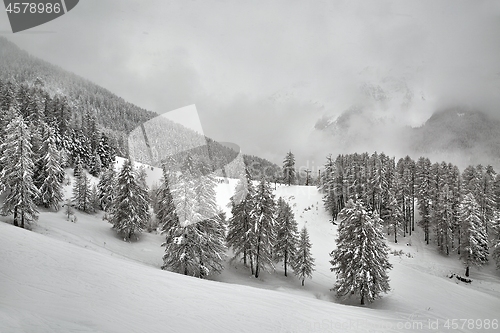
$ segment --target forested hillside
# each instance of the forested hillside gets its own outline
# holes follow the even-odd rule
[[[109,156],[103,159],[113,159],[115,155],[126,157],[128,153],[129,134],[146,122],[158,117],[156,113],[141,108],[128,102],[109,91],[85,79],[49,63],[32,56],[4,38],[0,38],[0,98],[2,105],[1,125],[5,128],[15,112],[8,111],[11,105],[18,104],[19,111],[28,122],[34,121],[35,127],[40,120],[54,128],[58,146],[66,150],[65,154],[70,156],[69,164],[73,166],[74,156],[78,156],[85,167],[91,168],[100,142],[109,146]],[[233,160],[240,153],[230,147],[203,136],[179,124],[169,121],[163,121],[161,129],[164,137],[162,149],[165,145],[194,147],[203,142],[203,148],[193,152],[211,166],[212,170],[216,170]],[[244,158],[245,163],[251,161],[251,173],[256,176],[264,174],[263,170],[278,172],[280,168],[266,160],[249,156]],[[238,176],[229,172],[228,176]]]

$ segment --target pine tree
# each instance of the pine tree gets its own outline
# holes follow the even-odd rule
[[[156,214],[156,218],[158,223],[161,227],[161,231],[165,236],[166,239],[164,244],[161,246],[165,246],[165,243],[170,243],[173,238],[173,233],[175,229],[179,224],[178,218],[176,213],[174,201],[170,189],[170,183],[169,178],[174,176],[169,174],[165,168],[163,171],[163,177],[161,181],[161,185],[157,188],[156,197],[158,208]]]
[[[203,278],[209,275],[219,273],[224,269],[223,262],[225,258],[225,230],[223,214],[219,212],[216,205],[215,180],[212,174],[203,172],[204,166],[196,166],[192,157],[188,156],[184,164],[182,174],[178,177],[174,177],[175,184],[172,191],[173,202],[179,218],[172,218],[172,213],[166,210],[163,215],[167,221],[164,227],[166,234],[166,240],[161,246],[165,246],[164,263],[161,269],[166,269],[183,274]],[[164,179],[173,180],[168,175],[164,173]],[[171,201],[165,191],[166,200]]]
[[[47,148],[47,141],[45,141],[47,138],[47,124],[39,125],[35,125],[35,123],[27,121],[29,131],[31,135],[30,140],[32,147],[32,159],[34,163],[33,176],[33,181],[36,187],[40,189],[43,180],[42,171],[44,167],[42,157],[45,156]],[[39,200],[37,203],[40,204]]]
[[[91,160],[89,171],[92,176],[98,177],[100,174],[102,170],[102,165],[100,157],[97,151],[96,151]]]
[[[181,172],[177,178],[176,176],[170,179],[176,181],[172,184],[170,189],[173,197],[177,215],[179,222],[182,227],[199,222],[201,220],[196,208],[197,206],[196,199],[195,186],[194,182],[198,174],[197,170],[194,164],[195,163],[191,155],[188,155],[181,168]]]
[[[276,259],[279,260],[283,260],[284,271],[284,275],[287,276],[287,267],[293,263],[293,259],[295,255],[295,250],[297,246],[298,238],[298,230],[294,215],[290,206],[281,196],[277,202],[276,225],[276,244],[273,252]]]
[[[290,185],[295,184],[296,173],[295,168],[295,159],[294,155],[291,151],[289,152],[288,152],[283,162],[283,180],[285,184]]]
[[[431,167],[431,163],[428,158],[420,157],[416,165],[416,173],[415,177],[416,189],[416,196],[418,200],[418,207],[421,217],[420,224],[424,230],[424,239],[428,245],[430,238],[431,218],[431,181],[432,183],[430,171]]]
[[[138,185],[140,190],[138,194],[139,211],[143,220],[146,225],[149,225],[151,221],[151,216],[149,211],[150,207],[149,189],[146,181],[147,175],[144,166],[140,166],[136,171],[136,177]]]
[[[301,279],[302,286],[304,286],[304,281],[306,277],[312,278],[312,273],[314,270],[314,263],[315,259],[311,256],[311,244],[309,239],[309,235],[305,226],[301,230],[292,264],[295,275]]]
[[[397,237],[398,231],[401,225],[402,219],[402,213],[394,194],[391,193],[389,199],[387,206],[387,209],[384,210],[385,214],[384,219],[386,221],[388,230],[388,236],[392,231],[394,234],[394,242],[397,243]]]
[[[253,236],[254,225],[255,221],[252,220],[250,213],[253,207],[253,197],[254,191],[251,182],[249,183],[250,187],[246,188],[247,182],[241,179],[236,186],[235,194],[230,198],[231,212],[231,217],[229,220],[228,230],[226,240],[228,247],[232,248],[234,255],[233,259],[243,255],[243,263],[246,267],[250,262],[252,273],[253,275],[253,259],[251,256],[251,249],[254,237]],[[246,192],[248,188],[248,195],[243,200],[239,201],[238,198],[239,192]]]
[[[98,191],[97,187],[94,183],[91,187],[90,195],[89,199],[90,203],[90,207],[89,211],[92,212],[96,212],[100,209],[100,205]]]
[[[100,208],[106,212],[110,212],[111,206],[113,201],[116,178],[116,174],[114,170],[114,166],[112,163],[106,171],[100,174],[98,185],[97,184],[99,202]]]
[[[74,164],[73,175],[75,179],[79,177],[79,176],[83,171],[83,166],[79,157],[76,157],[74,160]]]
[[[60,164],[60,156],[56,148],[54,130],[47,126],[46,131],[46,135],[42,149],[44,153],[39,160],[39,164],[41,167],[38,182],[41,184],[39,189],[40,193],[39,202],[47,208],[51,207],[58,211],[59,207],[59,203],[63,200],[62,186],[61,181],[64,177],[64,172]]]
[[[275,241],[275,227],[274,212],[275,208],[274,195],[270,186],[266,179],[263,177],[256,190],[254,205],[251,213],[252,219],[256,220],[255,224],[254,235],[255,233],[254,245],[251,247],[252,255],[255,261],[255,278],[259,277],[260,270],[266,269],[266,266],[270,266],[274,268],[272,261],[272,251]]]
[[[460,209],[461,233],[461,246],[460,257],[466,268],[465,276],[469,276],[470,265],[480,266],[488,261],[488,242],[485,227],[481,224],[480,207],[471,192],[463,197]]]
[[[161,268],[167,270],[190,276],[201,276],[200,267],[198,259],[198,246],[200,239],[200,235],[198,234],[194,224],[181,225],[180,223],[170,229],[169,233],[172,238],[172,241],[167,241],[162,244],[165,248],[163,259],[164,263]]]
[[[366,211],[361,201],[349,201],[346,206],[339,214],[340,223],[338,229],[338,236],[336,240],[337,248],[331,252],[332,259],[330,263],[334,266],[330,269],[337,274],[337,280],[333,289],[339,297],[349,297],[353,294],[360,295],[362,306],[366,301],[371,302],[379,297],[380,293],[390,291],[387,270],[393,268],[388,259],[388,249],[381,228],[381,220],[376,213],[371,216]]]
[[[236,187],[234,195],[230,198],[231,210],[231,217],[229,220],[228,231],[226,239],[228,247],[232,248],[234,255],[233,259],[241,255],[243,256],[243,262],[246,267],[250,263],[251,269],[251,273],[254,274],[252,253],[251,249],[255,239],[253,232],[255,229],[255,222],[252,218],[251,212],[254,205],[254,198],[255,192],[249,173],[247,173],[247,177],[240,179]]]
[[[1,107],[2,105],[1,112],[2,112],[0,122],[1,120],[0,127],[0,143],[6,142],[7,138],[7,127],[15,118],[20,116],[19,108],[17,103],[13,96],[11,101],[9,96],[1,96],[0,94],[0,98],[4,97],[0,102]],[[0,162],[0,171],[3,169],[4,165]],[[5,103],[5,105],[2,104]]]
[[[117,178],[115,191],[115,195],[113,199],[110,221],[116,231],[124,235],[125,240],[129,240],[133,236],[143,231],[149,216],[149,212],[145,210],[143,203],[143,191],[139,184],[137,175],[134,170],[132,161],[128,158],[124,163],[122,168]]]
[[[200,278],[215,274],[220,274],[224,268],[225,253],[227,249],[225,243],[225,225],[224,214],[217,212],[216,215],[206,219],[194,225],[198,232],[201,236],[198,245],[198,254]]]
[[[493,236],[492,245],[492,257],[496,264],[496,268],[500,270],[500,211],[496,210],[493,217],[492,222],[492,227],[494,238]]]
[[[103,133],[101,133],[101,138],[100,136],[99,144],[97,150],[97,152],[99,155],[103,170],[107,168],[114,163],[115,159],[115,150],[112,145],[108,136]]]
[[[332,217],[332,219],[336,219],[338,214],[339,210],[338,206],[339,202],[336,189],[336,167],[334,162],[330,156],[328,156],[327,161],[324,167],[324,170],[321,177],[319,190],[324,194],[323,198],[324,208],[329,212]]]
[[[93,206],[91,200],[91,192],[92,188],[91,187],[90,181],[86,173],[81,167],[81,164],[77,172],[78,176],[75,179],[73,189],[73,194],[72,201],[75,208],[82,211],[89,213],[93,212]]]
[[[0,150],[2,154],[0,158],[0,164],[4,166],[0,174],[0,192],[5,193],[4,202],[2,208],[2,213],[6,215],[14,213],[14,225],[24,228],[28,224],[34,221],[38,218],[38,212],[35,205],[35,201],[39,195],[39,191],[34,184],[32,179],[34,166],[32,155],[29,129],[21,116],[16,116],[9,124],[6,129],[6,135],[5,140],[0,146]]]

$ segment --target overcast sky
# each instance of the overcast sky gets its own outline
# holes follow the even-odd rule
[[[5,34],[9,28],[5,11],[0,14],[0,29],[6,37],[34,55],[91,80],[135,104],[159,113],[196,103],[205,134],[217,140],[233,142],[241,146],[244,152],[265,157],[279,163],[290,148],[302,162],[314,154],[312,130],[316,121],[324,115],[337,115],[359,101],[359,86],[366,82],[384,85],[388,78],[405,83],[421,103],[413,103],[404,113],[398,105],[386,106],[384,112],[404,124],[419,125],[437,109],[452,105],[465,105],[496,113],[500,102],[500,1],[438,1],[434,0],[392,1],[299,1],[151,0],[143,1],[81,0],[77,7],[58,19],[23,33]],[[324,163],[323,155],[315,163]]]

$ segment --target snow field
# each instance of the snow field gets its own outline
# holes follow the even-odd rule
[[[391,292],[372,304],[361,307],[357,298],[340,303],[329,289],[335,284],[335,275],[330,271],[329,254],[335,247],[336,229],[323,209],[321,196],[315,187],[278,185],[275,194],[284,198],[292,208],[300,228],[305,224],[309,232],[316,265],[312,280],[306,279],[304,288],[292,274],[284,278],[282,264],[277,264],[275,273],[264,273],[256,280],[239,261],[226,262],[226,268],[221,275],[212,277],[213,281],[196,279],[160,270],[163,252],[161,235],[144,233],[136,240],[124,242],[102,218],[102,213],[92,215],[76,212],[77,223],[67,222],[62,209],[58,213],[42,211],[32,233],[0,222],[0,332],[257,332],[436,332],[433,325],[437,322],[439,331],[475,332],[496,330],[463,327],[457,330],[445,330],[446,320],[460,319],[489,320],[500,319],[500,275],[491,264],[480,269],[471,268],[471,285],[447,277],[452,273],[463,275],[464,269],[454,254],[448,258],[438,253],[434,244],[425,245],[418,230],[411,236],[411,246],[400,236],[398,245],[388,241],[391,249],[405,252],[402,256],[389,255],[394,268],[389,272]],[[218,183],[217,188],[217,202],[230,217],[229,199],[238,181],[230,178],[229,183]],[[149,185],[160,174],[157,169],[147,168]],[[66,198],[71,196],[71,185],[65,187]]]

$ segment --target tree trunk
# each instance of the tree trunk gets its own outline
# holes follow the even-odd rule
[[[361,295],[361,305],[365,305],[364,294],[363,292]]]
[[[284,275],[287,276],[287,261],[288,257],[287,259],[288,254],[286,250],[284,256]]]
[[[253,276],[254,272],[253,257],[251,253],[250,252],[249,257],[251,269],[251,273]]]
[[[305,278],[303,278],[302,281],[302,286],[304,286],[304,282]]]
[[[17,205],[14,209],[14,226],[18,226],[17,217],[18,213],[17,212]]]
[[[256,261],[255,274],[255,278],[258,278],[259,274],[259,264],[260,248],[261,238],[259,234],[257,245]]]

